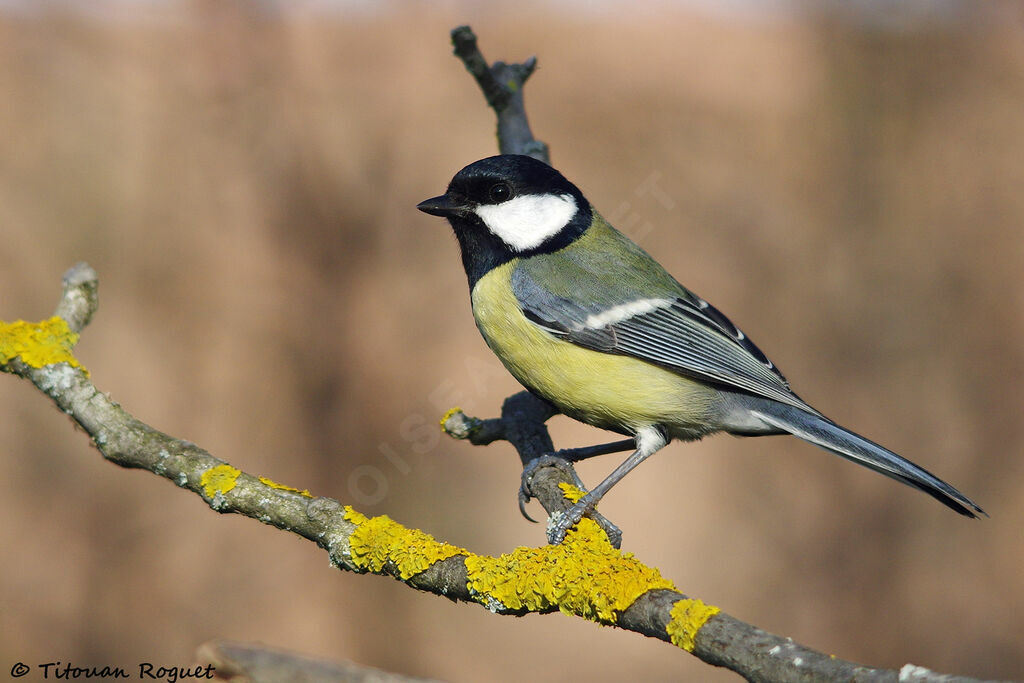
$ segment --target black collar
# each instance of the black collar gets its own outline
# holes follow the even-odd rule
[[[536,247],[525,251],[515,251],[486,227],[481,219],[474,214],[463,216],[453,216],[448,219],[459,242],[463,264],[471,291],[479,280],[492,270],[517,258],[527,258],[534,255],[555,252],[569,245],[581,237],[590,227],[594,217],[589,203],[581,195],[573,198],[577,201],[578,210],[569,223],[561,230]]]

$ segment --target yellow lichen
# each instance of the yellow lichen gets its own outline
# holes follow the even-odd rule
[[[671,611],[671,620],[666,629],[672,643],[689,652],[693,652],[696,646],[695,640],[699,631],[711,617],[720,612],[718,607],[708,605],[697,599],[685,598],[675,602]]]
[[[442,430],[443,431],[447,432],[446,424],[451,417],[457,413],[462,412],[462,409],[457,406],[448,410],[441,418],[440,423]]]
[[[562,544],[533,548],[519,548],[508,554],[495,558],[471,555],[466,558],[469,586],[479,602],[491,606],[498,602],[502,608],[512,610],[540,611],[556,608],[564,613],[576,615],[606,624],[615,624],[619,614],[646,592],[656,589],[674,589],[672,582],[662,577],[657,569],[645,566],[629,553],[623,553],[612,546],[603,531],[590,519],[583,519],[576,528],[570,530]]]
[[[298,494],[308,498],[313,498],[312,494],[307,489],[300,489],[278,483],[268,478],[260,476],[258,481],[272,488]]]
[[[201,484],[207,497],[212,499],[218,494],[224,494],[230,491],[235,487],[241,471],[229,465],[225,464],[211,468],[202,473],[200,480]]]
[[[560,482],[558,485],[566,499],[573,503],[578,502],[587,492],[567,482]]]
[[[344,519],[357,525],[357,529],[349,537],[352,560],[356,567],[374,573],[381,573],[389,562],[397,572],[399,578],[406,580],[422,572],[435,563],[457,555],[469,555],[467,550],[445,543],[436,541],[433,537],[423,531],[407,528],[385,516],[368,518],[346,505]]]
[[[72,349],[79,339],[79,335],[71,331],[65,319],[55,316],[45,321],[33,323],[19,320],[11,323],[0,321],[0,364],[4,364],[18,356],[29,367],[39,368],[64,361],[73,367],[82,367],[72,353]]]
[[[353,566],[366,572],[395,574],[405,581],[438,562],[458,555],[465,556],[468,588],[478,602],[496,610],[541,611],[555,609],[606,624],[616,624],[619,614],[647,591],[659,589],[674,589],[672,582],[662,577],[657,569],[645,566],[629,553],[622,553],[609,543],[605,534],[591,519],[585,519],[568,533],[562,545],[519,549],[496,558],[471,554],[465,549],[439,542],[424,532],[406,528],[386,516],[369,518],[346,505],[344,518],[358,527],[348,538]]]

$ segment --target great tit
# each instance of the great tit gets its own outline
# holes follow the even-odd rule
[[[836,424],[796,395],[776,365],[719,310],[678,283],[657,261],[608,223],[590,204],[580,190],[555,169],[526,155],[499,155],[471,163],[456,174],[443,195],[419,203],[418,210],[448,219],[460,245],[475,321],[487,344],[520,383],[564,414],[588,424],[633,437],[636,451],[558,520],[548,534],[556,544],[628,472],[674,439],[690,441],[718,431],[743,436],[790,434],[927,493],[965,517],[985,514],[980,507],[954,488],[908,460]]]

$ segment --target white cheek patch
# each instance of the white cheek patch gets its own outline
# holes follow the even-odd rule
[[[515,251],[525,251],[536,247],[563,229],[577,213],[576,200],[570,195],[541,194],[543,195],[524,195],[499,204],[478,206],[474,210],[490,231]]]
[[[599,313],[589,315],[585,322],[586,327],[592,329],[600,329],[623,321],[633,317],[671,306],[674,300],[663,298],[648,298],[636,300],[615,306]]]

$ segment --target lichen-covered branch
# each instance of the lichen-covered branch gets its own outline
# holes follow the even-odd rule
[[[161,432],[135,418],[96,387],[72,352],[81,332],[92,316],[98,303],[96,274],[87,264],[79,264],[65,273],[63,293],[55,316],[43,322],[0,322],[0,371],[29,380],[85,429],[105,459],[123,467],[145,469],[196,494],[215,511],[244,515],[311,540],[327,550],[333,564],[341,569],[392,576],[418,589],[485,606],[493,612],[507,614],[560,611],[608,624],[633,623],[648,630],[639,607],[651,601],[638,599],[653,592],[686,607],[673,622],[678,644],[690,648],[700,629],[718,610],[680,595],[658,571],[613,548],[597,525],[587,520],[559,546],[521,548],[501,557],[488,557],[436,540],[422,531],[408,529],[385,516],[369,518],[335,500],[321,497],[240,470],[196,445]],[[502,422],[502,437],[526,443],[526,431],[511,420]],[[668,619],[660,630],[660,637],[669,641]],[[550,438],[543,437],[536,447],[550,449]],[[551,414],[546,410],[539,424]]]
[[[213,510],[247,516],[318,543],[339,569],[392,576],[414,588],[461,601],[474,602],[500,614],[559,611],[668,641],[710,663],[730,668],[753,680],[896,680],[896,672],[871,669],[833,658],[749,626],[711,606],[680,593],[659,571],[616,549],[595,522],[585,518],[561,545],[518,549],[498,557],[483,556],[437,540],[422,531],[407,528],[385,516],[369,518],[342,503],[241,471],[196,445],[161,432],[135,418],[96,387],[72,351],[97,306],[97,276],[87,264],[79,264],[65,273],[63,293],[55,316],[43,322],[0,322],[0,371],[29,380],[83,427],[104,457],[119,466],[148,470],[199,496]],[[518,395],[506,402],[506,416],[489,422],[466,419],[468,439],[510,440],[527,455],[551,448],[544,422],[552,413],[544,404]],[[537,492],[544,499],[574,494],[567,482],[549,483],[559,494]],[[904,680],[939,680],[916,668],[923,677]]]

